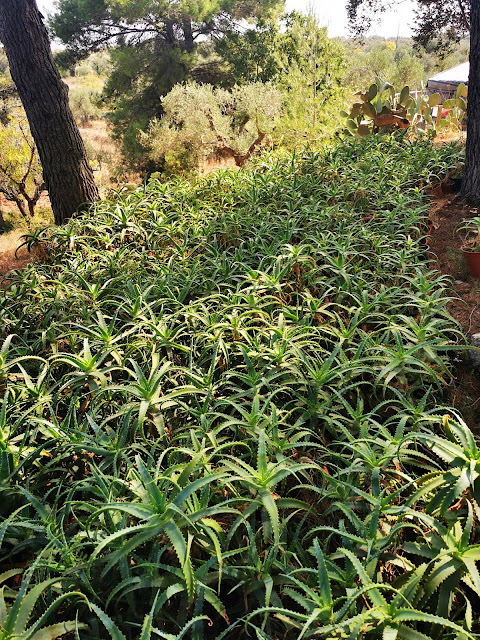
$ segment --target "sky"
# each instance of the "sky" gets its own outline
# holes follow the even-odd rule
[[[328,27],[329,37],[348,36],[347,16],[345,8],[345,0],[286,0],[286,11],[299,10],[304,12],[311,6],[321,25]],[[396,3],[397,9],[390,11],[384,13],[380,22],[375,25],[372,29],[369,35],[377,35],[388,38],[395,37],[398,32],[400,36],[410,36],[412,32],[409,26],[413,21],[414,15],[413,11],[415,4],[412,0],[406,0]]]
[[[316,14],[322,26],[328,26],[329,37],[348,36],[345,0],[286,0],[286,11],[297,10],[305,12],[310,5]],[[378,35],[388,38],[396,37],[398,31],[400,36],[411,36],[411,31],[408,25],[413,22],[413,12],[414,2],[410,0],[404,0],[397,3],[397,10],[386,12],[381,21],[371,31],[370,35]],[[41,11],[46,14],[53,9],[54,0],[36,0]]]

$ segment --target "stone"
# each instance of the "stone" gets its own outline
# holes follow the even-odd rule
[[[472,347],[474,347],[477,349],[472,349],[468,351],[468,355],[469,359],[474,367],[480,369],[480,333],[472,334],[469,341]]]

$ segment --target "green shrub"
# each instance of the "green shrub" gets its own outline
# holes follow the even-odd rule
[[[194,168],[200,160],[214,156],[233,159],[238,166],[243,165],[264,140],[265,136],[274,129],[276,123],[282,112],[282,95],[273,85],[257,82],[227,90],[194,83],[176,86],[162,100],[164,115],[160,120],[155,120],[149,125],[148,132],[141,135],[141,143],[150,149],[150,159],[157,163],[162,161],[178,163],[184,160],[187,165],[181,168]]]
[[[94,89],[87,87],[72,87],[69,93],[70,105],[74,116],[80,120],[84,124],[88,123],[89,120],[101,117],[102,113],[98,105],[99,92]]]

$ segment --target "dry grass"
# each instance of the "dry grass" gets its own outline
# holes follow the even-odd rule
[[[90,120],[87,125],[78,123],[80,133],[84,141],[86,147],[90,162],[94,171],[95,179],[103,197],[110,188],[114,188],[125,182],[141,182],[140,176],[124,168],[124,162],[118,144],[111,138],[108,122],[104,119],[97,120]]]
[[[21,238],[22,236],[22,232],[16,230],[0,235],[0,253],[4,253],[10,251],[15,251],[22,242]]]
[[[229,157],[212,156],[212,157],[199,161],[198,169],[199,175],[202,177],[214,171],[221,169],[238,169],[238,168],[233,158]]]
[[[0,235],[0,286],[5,286],[6,282],[1,280],[13,270],[20,269],[30,262],[35,259],[35,255],[31,253],[24,247],[17,251],[18,247],[22,244],[23,240],[22,238],[23,232],[16,230]]]

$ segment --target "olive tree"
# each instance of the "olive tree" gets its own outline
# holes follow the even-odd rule
[[[234,87],[230,90],[192,83],[175,86],[162,100],[164,116],[150,124],[147,132],[142,135],[142,141],[150,150],[150,157],[157,162],[168,157],[172,153],[188,158],[190,165],[198,164],[199,160],[215,155],[233,160],[237,166],[242,166],[262,144],[268,134],[272,132],[283,110],[283,97],[279,90],[269,83],[258,82]]]

